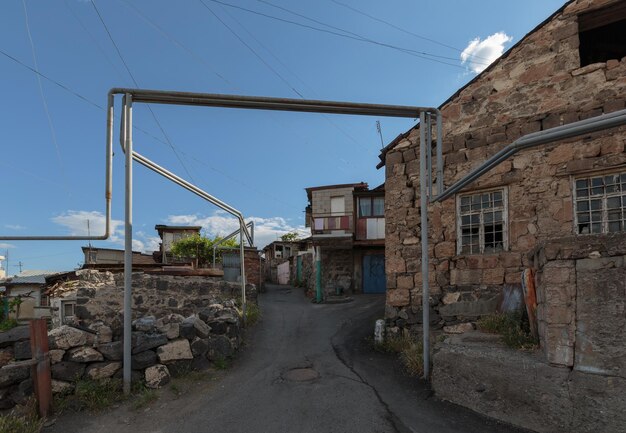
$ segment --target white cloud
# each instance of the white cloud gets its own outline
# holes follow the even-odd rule
[[[505,44],[512,41],[512,37],[503,32],[497,32],[482,40],[478,37],[471,41],[461,54],[461,60],[462,64],[466,64],[472,72],[479,73],[489,66],[493,61],[503,54],[505,48]]]
[[[101,212],[95,211],[75,211],[71,210],[52,218],[53,222],[64,227],[69,235],[76,236],[86,236],[90,234],[94,236],[103,234],[105,229],[105,216]],[[160,237],[147,235],[143,232],[139,231],[134,233],[133,244],[133,250],[149,253],[158,249],[158,245],[160,241]],[[124,247],[124,221],[112,219],[110,230],[110,235],[108,242],[115,244],[116,247]]]
[[[206,234],[210,236],[224,236],[238,229],[239,225],[238,220],[221,211],[215,211],[212,216],[188,215],[170,215],[167,219],[167,224],[182,225],[193,225],[202,226]],[[310,231],[302,226],[295,226],[291,224],[285,219],[281,217],[262,218],[260,217],[248,217],[245,222],[254,221],[254,236],[255,246],[261,248],[287,233],[297,231],[301,237],[306,237],[310,235]]]
[[[4,227],[9,229],[12,230],[22,230],[26,229],[26,227],[18,224],[5,224]]]
[[[0,249],[6,249],[15,248],[15,245],[7,243],[0,243]]]

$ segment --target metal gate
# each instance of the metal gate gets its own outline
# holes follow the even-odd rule
[[[224,280],[230,282],[236,282],[240,281],[241,272],[240,267],[241,263],[240,256],[238,252],[226,252],[226,251],[222,253],[222,260],[224,275]]]
[[[375,255],[367,255],[363,257],[363,293],[385,293],[386,289],[385,262],[385,258],[384,254],[377,254]]]

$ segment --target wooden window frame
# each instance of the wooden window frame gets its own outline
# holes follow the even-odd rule
[[[622,168],[617,170],[589,173],[582,175],[571,176],[572,199],[573,225],[573,232],[575,236],[580,236],[615,233],[621,233],[626,231],[626,184],[624,180],[626,177],[626,168]],[[591,215],[594,211],[591,207],[591,200],[600,200],[600,209],[595,211],[601,213],[600,226],[600,232],[594,232],[590,229],[588,233],[580,233],[579,222],[579,216],[588,213],[590,217],[588,222],[591,227],[592,224]],[[617,176],[618,180],[617,182],[618,190],[606,193],[606,184],[602,185],[603,190],[602,194],[592,195],[590,190],[594,188],[592,185],[592,179],[599,178],[605,178],[611,176]],[[612,198],[620,198],[621,206],[622,218],[615,221],[609,219],[609,210],[607,205],[607,201]],[[589,195],[579,197],[579,191],[583,191],[585,188],[578,188],[577,181],[587,180],[589,182],[587,188]],[[609,223],[619,221],[622,226],[621,230],[615,231],[609,231]],[[586,202],[590,203],[587,210],[578,210],[578,203]],[[600,186],[595,187],[600,189]]]
[[[380,195],[378,196],[371,196],[357,197],[357,214],[358,218],[385,218],[385,207],[384,203],[385,197]],[[361,214],[361,209],[360,202],[365,199],[370,201],[371,215],[365,216]],[[374,214],[374,199],[383,199],[383,205],[382,214]]]
[[[456,235],[457,245],[456,250],[458,255],[496,254],[508,251],[509,247],[509,232],[508,213],[509,209],[508,202],[508,189],[505,187],[500,187],[474,191],[456,195]],[[502,249],[491,252],[485,252],[485,234],[484,230],[485,226],[483,209],[481,209],[479,215],[479,251],[475,252],[463,252],[463,248],[462,217],[467,214],[461,212],[461,202],[463,197],[479,195],[496,192],[502,192],[502,209],[493,209],[502,211]]]

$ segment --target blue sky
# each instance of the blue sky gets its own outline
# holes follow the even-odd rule
[[[353,0],[323,0],[308,3],[284,0],[94,0],[95,6],[88,0],[5,0],[0,15],[0,88],[2,92],[0,123],[3,136],[0,158],[0,234],[84,234],[89,220],[92,234],[101,231],[103,224],[105,113],[106,93],[110,87],[135,87],[132,77],[142,88],[424,106],[437,106],[469,80],[494,57],[511,46],[563,4],[563,0],[482,1],[444,0],[436,2]],[[383,182],[383,172],[375,169],[381,144],[375,125],[379,119],[385,144],[414,125],[413,120],[166,106],[152,106],[156,120],[145,105],[137,105],[134,111],[136,130],[133,142],[137,150],[255,219],[259,247],[288,231],[303,228],[307,186],[366,181],[373,187]],[[208,235],[224,234],[237,226],[236,221],[189,193],[135,164],[134,236],[136,249],[150,251],[158,245],[154,224],[201,224]],[[20,260],[24,269],[71,270],[82,262],[81,242],[0,242],[0,255],[9,250],[9,274],[17,273]],[[121,247],[123,238],[123,154],[115,142],[113,207],[114,231],[111,240],[94,244],[111,248]]]

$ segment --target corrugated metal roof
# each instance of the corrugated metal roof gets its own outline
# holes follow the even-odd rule
[[[45,284],[45,277],[53,275],[59,272],[40,270],[27,270],[5,281],[5,284]]]

